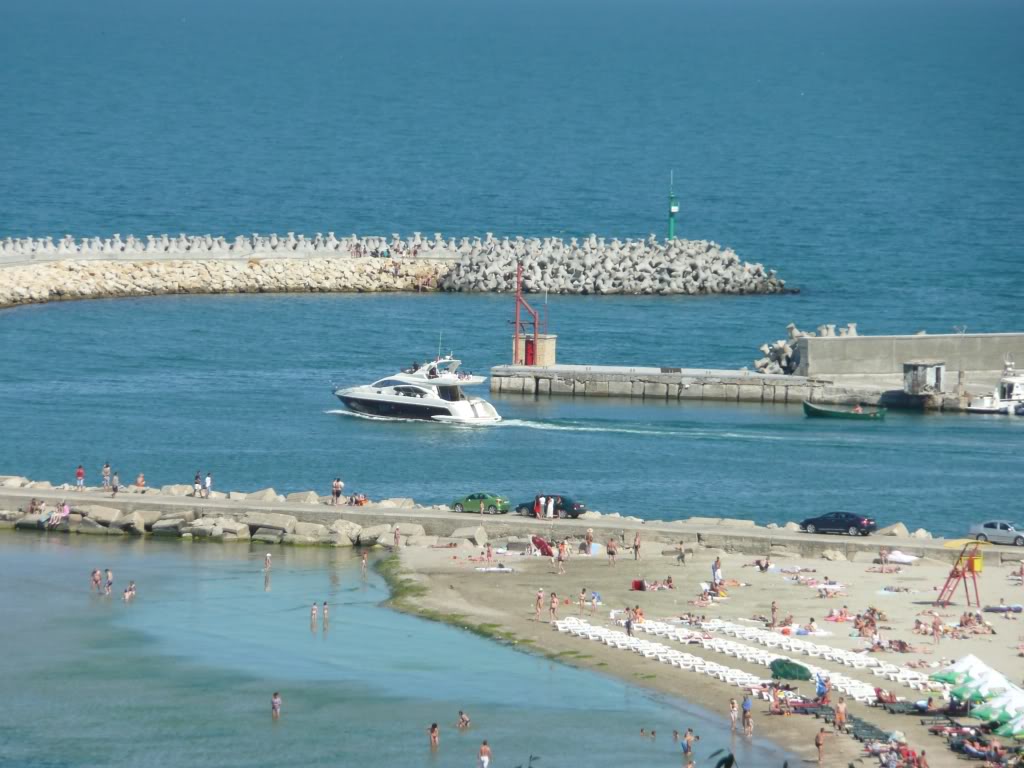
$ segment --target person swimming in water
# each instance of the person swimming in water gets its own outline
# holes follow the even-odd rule
[[[282,704],[282,700],[279,692],[275,691],[272,696],[271,706],[272,708],[272,720],[279,720]]]
[[[470,725],[471,721],[468,715],[464,711],[460,710],[458,714],[458,719],[456,725],[457,728],[462,729],[467,729]]]

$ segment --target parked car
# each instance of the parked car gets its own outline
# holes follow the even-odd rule
[[[852,536],[857,535],[868,535],[877,529],[875,520],[862,515],[846,512],[832,512],[820,516],[806,519],[800,523],[800,528],[809,533],[846,533]]]
[[[554,515],[560,518],[577,518],[581,514],[587,511],[584,503],[575,501],[568,496],[553,494],[555,500]],[[536,502],[543,496],[546,500],[552,496],[548,494],[540,494],[535,497],[533,501],[523,502],[516,507],[516,512],[521,515],[528,516],[533,516]],[[540,516],[543,517],[545,513],[542,512]]]
[[[509,512],[510,504],[508,500],[495,494],[478,492],[456,500],[450,505],[455,512],[480,512],[480,506],[483,502],[484,512],[492,514],[503,514]]]
[[[978,541],[987,541],[995,543],[1011,544],[1024,548],[1024,526],[1017,525],[1005,520],[993,520],[971,526],[970,535]]]

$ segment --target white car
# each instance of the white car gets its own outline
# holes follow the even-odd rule
[[[991,520],[978,525],[971,526],[969,535],[979,541],[987,541],[995,543],[1010,544],[1024,548],[1024,527],[1016,525],[1008,521],[1002,520]]]

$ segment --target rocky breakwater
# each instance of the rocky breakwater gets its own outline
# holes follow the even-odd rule
[[[518,262],[523,264],[523,287],[528,292],[547,292],[565,294],[655,294],[659,295],[744,294],[770,294],[787,292],[784,281],[760,264],[744,262],[731,250],[709,241],[676,240],[661,242],[652,237],[645,240],[608,240],[593,235],[580,241],[573,237],[568,243],[558,238],[485,240],[481,248],[463,254],[440,283],[441,290],[475,292],[506,292],[514,290]]]
[[[844,327],[838,327],[834,324],[819,325],[816,331],[802,331],[793,322],[787,326],[787,338],[764,344],[759,349],[763,356],[754,361],[755,370],[760,373],[773,374],[793,374],[801,362],[795,342],[802,337],[854,337],[858,335],[856,323],[849,323]]]

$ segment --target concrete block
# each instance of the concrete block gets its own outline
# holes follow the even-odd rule
[[[764,389],[760,383],[756,384],[742,384],[738,385],[738,393],[737,397],[739,401],[748,402],[762,402],[764,393]]]
[[[667,384],[666,395],[667,399],[677,399],[679,396],[680,384]]]
[[[533,377],[525,377],[521,380],[523,381],[522,390],[523,394],[535,394],[536,390],[536,379]]]
[[[649,382],[644,385],[644,397],[648,399],[665,399],[668,395],[668,384],[653,382]]]
[[[551,380],[547,378],[538,378],[537,381],[536,393],[540,395],[550,395],[551,385]]]
[[[520,377],[510,377],[512,376],[503,378],[501,393],[522,393],[523,389],[523,379]]]
[[[788,385],[786,388],[785,402],[789,404],[799,404],[804,400],[808,399],[810,392],[810,387],[799,385]]]
[[[587,381],[585,387],[585,394],[589,397],[607,397],[609,393],[609,386],[607,381]]]
[[[702,388],[702,399],[709,400],[726,400],[726,393],[724,385],[715,383],[705,383]]]
[[[631,387],[631,396],[635,398],[642,399],[644,395],[644,382],[637,380],[630,381]]]
[[[704,399],[703,386],[700,382],[688,381],[683,381],[680,386],[678,396],[680,400],[699,400]]]
[[[739,385],[727,383],[723,385],[724,399],[728,401],[738,401],[739,393]]]
[[[574,381],[571,379],[568,380],[555,378],[550,381],[550,390],[551,394],[555,394],[570,395],[574,394]]]
[[[624,397],[631,397],[633,393],[633,388],[630,382],[616,381],[608,381],[608,392],[609,396]]]

